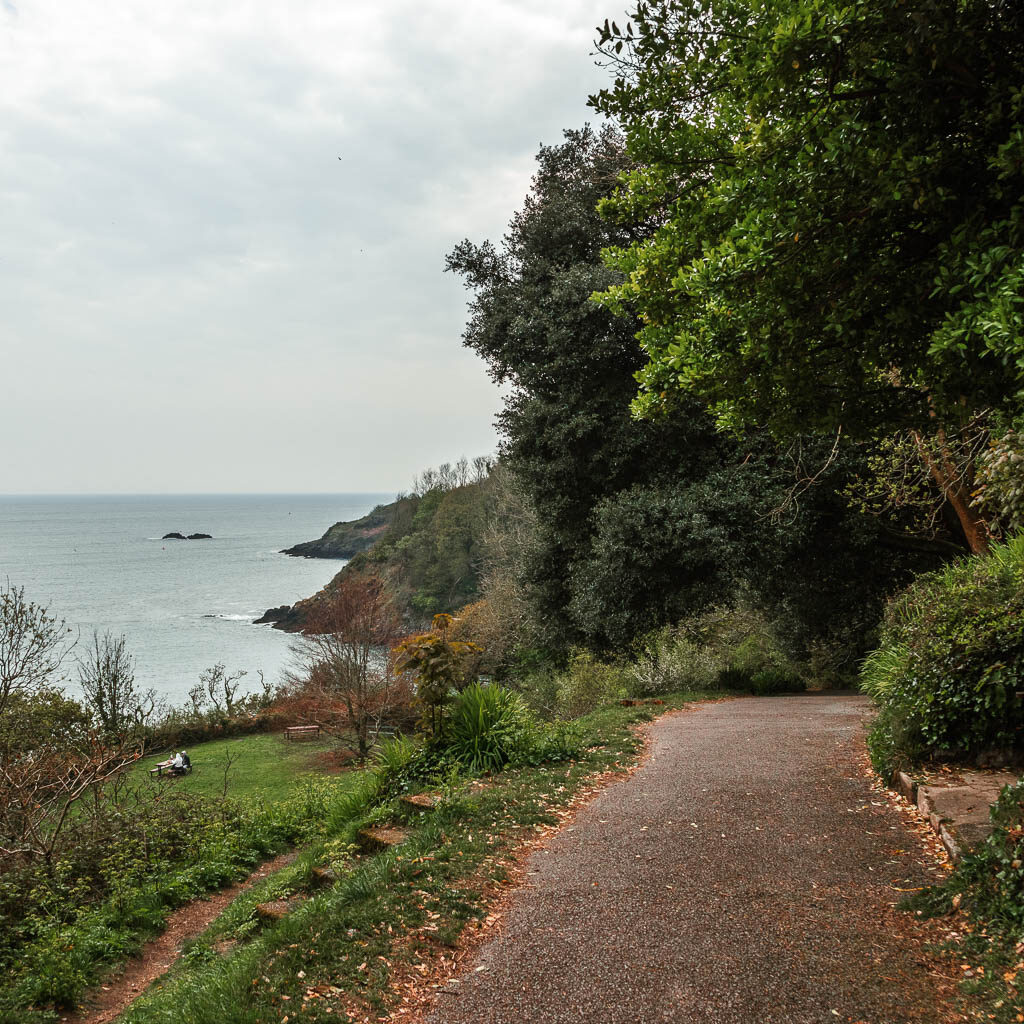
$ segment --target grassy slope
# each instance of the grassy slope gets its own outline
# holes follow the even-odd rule
[[[265,733],[208,742],[194,746],[188,750],[193,766],[192,774],[184,777],[156,776],[151,783],[155,786],[179,788],[207,796],[221,796],[224,792],[225,768],[228,772],[227,796],[235,799],[262,798],[272,803],[286,798],[292,793],[303,772],[321,772],[320,757],[336,745],[335,741],[326,739],[299,742],[285,741],[282,733]],[[166,752],[143,759],[133,771],[141,783],[149,782],[149,769],[170,756]]]
[[[228,796],[248,809],[239,823],[219,826],[216,811],[204,819],[203,840],[195,837],[186,855],[154,872],[138,875],[140,865],[129,858],[131,877],[101,900],[82,905],[60,925],[46,928],[41,935],[22,947],[12,969],[0,981],[0,1023],[13,1024],[56,1018],[40,1007],[77,1000],[85,988],[98,982],[105,972],[134,952],[142,941],[162,930],[168,911],[247,875],[259,861],[281,851],[301,836],[322,835],[326,801],[338,801],[359,787],[367,773],[355,770],[326,777],[315,762],[331,743],[285,743],[280,735],[263,734],[196,745],[189,751],[196,769],[191,776],[150,778],[147,770],[166,755],[147,758],[133,769],[133,782],[144,795],[149,792],[158,797],[183,789],[218,798],[224,790],[224,766],[228,752],[233,759],[228,780]],[[51,897],[39,912],[53,915],[55,903]]]
[[[277,924],[258,931],[251,912],[256,900],[302,890],[313,856],[269,881],[230,909],[193,946],[171,974],[127,1012],[125,1024],[160,1024],[188,1020],[194,1024],[247,1024],[324,1021],[373,1019],[399,1002],[399,986],[448,954],[464,928],[486,916],[485,888],[506,879],[508,856],[535,828],[557,823],[557,814],[598,772],[625,770],[635,759],[640,741],[630,727],[664,709],[647,706],[623,708],[616,705],[581,719],[587,750],[578,760],[506,771],[489,780],[485,789],[457,785],[439,809],[410,823],[413,835],[402,847],[376,856],[351,859],[336,885],[314,893]],[[335,851],[352,835],[364,816],[336,834]],[[394,807],[382,807],[369,817],[379,821],[396,812]],[[698,699],[696,694],[668,701],[668,708]],[[332,857],[330,849],[318,851],[321,860]]]

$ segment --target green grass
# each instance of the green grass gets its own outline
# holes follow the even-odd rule
[[[394,1008],[394,976],[449,950],[467,924],[486,916],[486,886],[506,878],[505,858],[537,827],[557,823],[556,811],[570,802],[596,772],[627,770],[638,753],[639,741],[631,726],[704,696],[691,694],[666,698],[666,706],[608,707],[579,720],[585,750],[576,759],[504,771],[489,778],[486,788],[469,788],[466,779],[452,780],[440,808],[410,820],[411,838],[400,847],[373,857],[353,858],[331,889],[314,891],[281,922],[261,929],[253,925],[252,908],[257,899],[300,891],[312,863],[326,851],[309,849],[299,863],[244,896],[195,941],[176,967],[126,1013],[123,1024],[264,1024],[277,1024],[287,1015],[290,1024],[346,1020]],[[333,831],[334,844],[344,844],[364,822],[401,813],[391,804],[365,810]]]
[[[305,773],[322,771],[318,758],[338,745],[334,739],[321,739],[314,741],[285,741],[282,733],[263,733],[198,744],[187,750],[193,765],[192,774],[183,777],[163,776],[152,778],[152,785],[162,787],[175,787],[206,796],[221,796],[224,792],[225,770],[227,770],[227,795],[234,799],[261,798],[269,802],[283,800],[292,794],[301,776]],[[142,784],[150,783],[149,769],[170,756],[167,752],[141,760],[133,773]]]
[[[0,875],[0,893],[19,916],[0,916],[0,1024],[18,1024],[54,1019],[48,1005],[73,1005],[105,972],[134,952],[144,940],[162,930],[169,911],[248,875],[259,862],[291,846],[305,847],[292,878],[275,876],[272,884],[285,889],[306,884],[313,864],[343,856],[346,848],[329,842],[332,833],[365,807],[368,772],[361,770],[327,773],[321,756],[334,747],[334,741],[287,743],[280,734],[260,734],[194,745],[189,751],[194,768],[191,775],[150,777],[149,769],[166,755],[149,757],[132,768],[129,792],[121,794],[126,818],[112,808],[109,827],[115,831],[128,821],[126,840],[95,849],[86,863],[94,889],[80,884],[69,866],[58,866],[59,877],[26,882],[19,890]],[[223,801],[226,768],[228,801]]]

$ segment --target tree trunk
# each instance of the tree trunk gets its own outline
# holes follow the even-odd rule
[[[972,554],[987,554],[990,546],[990,534],[986,521],[971,503],[971,484],[973,480],[973,467],[959,468],[949,450],[944,430],[940,428],[937,434],[939,446],[938,455],[933,454],[920,434],[915,431],[914,438],[920,455],[933,479],[955,512],[964,535]]]

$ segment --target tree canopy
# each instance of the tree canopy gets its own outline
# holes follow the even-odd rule
[[[448,268],[462,275],[475,294],[463,341],[485,359],[495,380],[512,386],[498,420],[502,435],[501,456],[536,507],[538,539],[521,568],[534,600],[538,620],[546,623],[555,645],[605,638],[597,617],[575,615],[574,595],[582,585],[596,529],[595,511],[604,500],[638,485],[675,488],[697,479],[733,452],[732,442],[716,434],[712,421],[693,402],[656,421],[635,422],[629,408],[643,356],[634,336],[639,323],[610,314],[591,301],[592,292],[619,279],[602,264],[601,248],[637,237],[635,229],[620,229],[599,216],[596,206],[628,165],[621,138],[613,129],[566,131],[561,145],[541,147],[532,186],[521,210],[513,218],[501,247],[464,241],[448,256]],[[652,580],[626,600],[634,606],[658,607],[665,602]],[[613,602],[623,595],[617,590],[603,596]]]
[[[638,407],[648,411],[681,392],[699,396],[728,427],[766,426],[782,436],[813,429],[870,437],[899,428],[955,429],[983,408],[1018,409],[1024,387],[1024,7],[1001,0],[663,0],[639,4],[625,28],[606,22],[598,44],[618,77],[590,102],[622,127],[634,167],[601,208],[620,227],[654,223],[653,232],[607,249],[608,264],[621,278],[602,292],[605,307],[641,318],[640,340],[647,355]]]

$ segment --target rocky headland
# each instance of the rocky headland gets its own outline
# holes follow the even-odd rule
[[[411,629],[427,624],[436,612],[453,612],[479,599],[479,570],[483,557],[483,532],[489,520],[488,503],[492,487],[489,477],[464,483],[453,479],[378,507],[360,519],[335,524],[319,539],[288,548],[286,554],[344,559],[346,564],[319,592],[290,606],[272,607],[255,621],[295,633],[309,628],[317,612],[344,579],[366,574],[385,579],[399,610]]]
[[[269,609],[261,616],[254,620],[254,624],[271,624],[275,628],[290,632],[298,632],[302,630],[304,622],[303,611],[300,606],[305,602],[299,602],[295,606],[285,605]]]
[[[285,554],[303,557],[318,558],[350,559],[362,552],[368,550],[393,521],[398,502],[376,506],[369,514],[353,521],[338,522],[329,528],[319,539],[301,543],[284,550]]]
[[[315,558],[352,559],[369,550],[394,522],[397,510],[403,502],[399,501],[378,505],[368,514],[356,520],[339,522],[330,527],[319,539],[301,543],[285,550],[281,553],[300,557]],[[261,617],[255,620],[255,624],[269,624],[286,632],[299,632],[304,628],[308,614],[339,577],[335,576],[320,592],[293,605],[284,605],[268,609]]]

